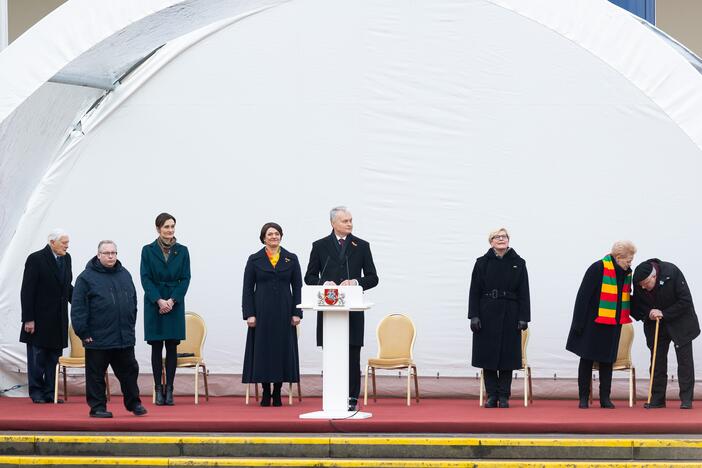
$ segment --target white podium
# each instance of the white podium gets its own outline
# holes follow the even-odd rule
[[[349,366],[349,314],[369,309],[373,304],[364,303],[362,286],[321,286],[303,286],[301,304],[296,306],[308,314],[315,311],[321,311],[323,315],[323,396],[322,411],[300,414],[301,419],[363,419],[371,417],[372,413],[348,411]]]

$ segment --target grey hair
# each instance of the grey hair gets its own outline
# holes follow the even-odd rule
[[[632,241],[626,240],[621,240],[615,242],[612,247],[611,251],[611,255],[614,257],[628,256],[629,255],[633,256],[637,253],[637,249]]]
[[[348,208],[345,206],[339,206],[332,208],[330,211],[330,221],[334,222],[333,221],[338,214],[344,212],[349,212]]]
[[[47,238],[48,242],[55,241],[60,239],[63,237],[68,237],[68,233],[63,229],[59,228],[55,228],[48,234]]]
[[[117,249],[117,245],[114,241],[110,240],[101,240],[98,245],[97,251],[100,253],[100,249],[103,245],[107,244],[111,244],[115,246],[115,249]]]

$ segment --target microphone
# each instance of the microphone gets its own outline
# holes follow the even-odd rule
[[[320,274],[320,276],[318,280],[318,286],[321,284],[323,276],[327,266],[328,262],[330,258],[331,257],[327,256],[326,260]]]

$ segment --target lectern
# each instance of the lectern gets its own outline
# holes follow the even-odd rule
[[[371,417],[370,413],[348,411],[349,366],[349,314],[369,309],[373,305],[364,301],[362,286],[321,286],[303,286],[301,304],[297,306],[307,314],[317,310],[323,313],[323,396],[322,411],[300,414],[301,419],[363,419]]]

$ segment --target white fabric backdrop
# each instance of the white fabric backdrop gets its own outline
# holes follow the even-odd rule
[[[240,373],[246,331],[240,312],[241,278],[247,256],[259,248],[258,231],[263,223],[274,219],[285,228],[284,246],[299,255],[305,268],[312,241],[329,233],[328,208],[347,203],[355,216],[355,234],[371,242],[381,284],[367,295],[378,306],[367,315],[365,357],[375,354],[374,326],[385,313],[402,312],[411,316],[418,327],[415,355],[421,375],[472,375],[467,317],[467,283],[475,258],[487,251],[487,231],[503,225],[510,229],[513,247],[527,260],[532,292],[532,334],[530,360],[536,376],[575,376],[578,359],[564,350],[575,294],[586,267],[606,253],[614,240],[630,237],[640,248],[636,263],[653,255],[677,263],[688,278],[694,298],[702,294],[702,274],[691,253],[700,221],[693,215],[699,196],[700,149],[668,115],[619,72],[588,51],[554,31],[488,1],[395,2],[331,2],[309,0],[286,3],[220,31],[182,53],[141,86],[60,160],[43,180],[19,226],[0,270],[2,369],[7,375],[23,365],[24,349],[16,340],[19,332],[19,288],[24,257],[42,246],[47,231],[58,224],[71,231],[76,276],[103,237],[117,240],[121,260],[138,282],[139,247],[154,239],[153,219],[159,211],[170,211],[178,218],[177,237],[191,249],[193,280],[185,308],[201,313],[208,322],[207,360],[213,372]],[[322,355],[314,346],[314,317],[306,317],[302,324],[301,361],[303,373],[319,373]],[[638,323],[634,363],[645,370],[647,350]],[[143,369],[149,369],[147,346],[140,341],[137,352]]]

